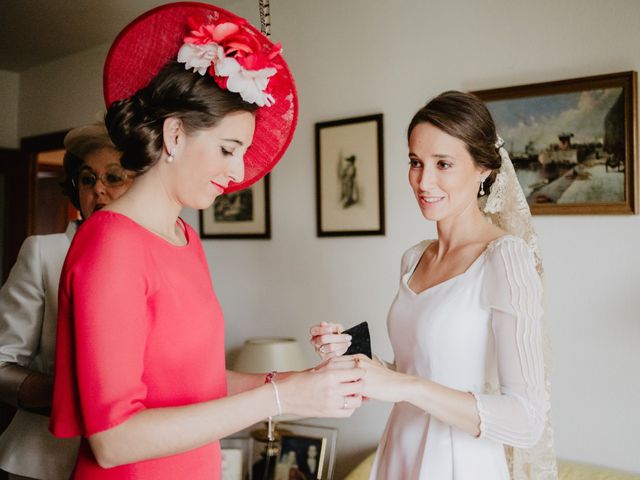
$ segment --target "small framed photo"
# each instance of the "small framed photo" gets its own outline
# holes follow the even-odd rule
[[[265,428],[259,428],[251,432],[251,465],[250,480],[332,480],[335,461],[335,454],[337,438],[337,429],[289,422],[278,422],[275,426],[275,436],[277,440],[271,443],[267,442]]]
[[[269,174],[248,188],[239,191],[219,196],[211,207],[200,211],[200,236],[204,239],[271,239],[270,203]]]
[[[632,214],[638,212],[637,107],[637,85],[636,72],[626,72],[473,92],[486,103],[513,162],[519,180],[533,214]]]
[[[322,438],[288,435],[283,435],[280,442],[281,450],[275,470],[275,478],[289,478],[312,479],[314,480],[322,478],[322,467],[323,455],[326,451],[326,439]]]
[[[318,123],[315,126],[317,218],[317,235],[321,237],[355,235],[385,235],[384,202],[383,147],[383,114],[377,114]]]
[[[220,440],[222,459],[222,480],[249,480],[250,476],[250,438],[244,438],[228,437]]]
[[[291,423],[280,423],[279,427],[282,432],[278,460],[275,469],[275,479],[280,478],[306,480],[330,480],[333,476],[334,462],[337,433],[336,429]]]

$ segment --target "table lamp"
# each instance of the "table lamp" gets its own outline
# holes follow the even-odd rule
[[[301,348],[296,339],[288,337],[257,337],[246,340],[233,364],[233,371],[248,373],[267,373],[271,371],[279,371],[302,370],[307,367]]]
[[[281,371],[303,370],[307,367],[300,345],[294,338],[286,337],[257,337],[246,340],[232,366],[232,370],[245,373],[267,373],[273,371]],[[255,441],[266,444],[263,453],[263,464],[260,472],[254,472],[253,476],[259,479],[273,478],[273,472],[279,451],[279,441],[282,434],[290,434],[291,432],[283,430],[278,430],[274,421],[273,430],[273,441],[268,441],[268,426],[251,431],[251,436]],[[292,415],[282,415],[277,417],[278,421],[299,419]]]

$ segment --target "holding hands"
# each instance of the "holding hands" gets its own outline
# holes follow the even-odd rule
[[[386,367],[377,360],[373,360],[362,354],[352,356],[338,357],[333,360],[338,366],[340,361],[348,364],[353,361],[363,373],[361,380],[362,387],[360,393],[363,397],[393,403],[404,401],[404,397],[412,377],[396,372]]]
[[[357,357],[349,356],[326,360],[316,368],[303,372],[291,374],[278,383],[278,376],[274,377],[280,391],[282,413],[288,413],[304,417],[334,417],[341,418],[350,417],[353,413],[362,403],[362,379],[364,372],[358,365]]]
[[[339,368],[342,363],[353,366],[354,360],[357,367],[364,373],[360,381],[362,387],[359,393],[364,397],[389,402],[399,402],[404,400],[406,390],[412,377],[397,372],[388,368],[376,358],[370,360],[366,355],[343,356],[351,344],[351,336],[341,333],[345,330],[341,324],[322,322],[318,325],[313,325],[310,330],[311,337],[310,342],[314,347],[319,356],[324,360],[331,359],[333,368]]]

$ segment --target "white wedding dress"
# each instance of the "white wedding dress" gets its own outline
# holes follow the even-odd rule
[[[388,315],[389,336],[395,353],[395,367],[397,371],[424,378],[474,395],[481,420],[479,438],[452,427],[409,403],[397,403],[392,410],[373,465],[371,480],[487,480],[511,478],[504,445],[528,449],[537,442],[545,426],[545,415],[549,408],[546,394],[542,338],[542,288],[532,252],[520,237],[508,235],[493,241],[465,272],[418,293],[409,289],[409,280],[429,241],[424,241],[408,250],[403,256],[399,290]]]

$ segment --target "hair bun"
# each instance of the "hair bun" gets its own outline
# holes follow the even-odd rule
[[[146,94],[145,90],[141,90],[131,97],[117,101],[109,108],[105,121],[110,136],[117,149],[122,152],[121,164],[126,169],[140,173],[146,170],[149,166],[147,161],[141,162],[139,160],[149,158],[148,145],[157,143],[158,139],[157,129],[151,125],[162,119],[154,119]]]

